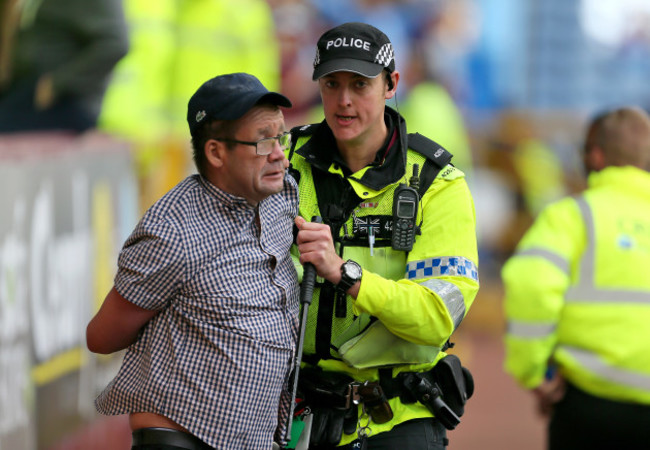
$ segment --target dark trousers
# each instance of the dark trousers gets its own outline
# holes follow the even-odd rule
[[[134,430],[132,434],[132,445],[131,450],[212,450],[214,449],[193,435],[181,431],[165,428],[141,428],[143,429]]]
[[[579,390],[574,386],[568,385],[565,397],[555,406],[549,426],[549,450],[580,450],[584,449],[595,450],[603,449],[612,450],[635,450],[650,449],[650,405],[617,402],[596,397]]]
[[[57,99],[51,107],[42,111],[35,110],[34,101],[36,79],[29,79],[13,85],[10,90],[0,94],[0,133],[9,133],[35,131],[51,131],[60,130],[80,133],[95,127],[97,122],[97,113],[88,111],[79,99],[68,97]]]
[[[446,436],[446,430],[440,422],[434,419],[429,418],[425,419],[416,419],[408,421],[398,425],[388,432],[384,432],[367,438],[366,449],[371,450],[444,450],[448,444],[448,440]],[[361,448],[360,443],[356,441],[345,446],[332,448],[338,450],[344,449],[355,450]]]

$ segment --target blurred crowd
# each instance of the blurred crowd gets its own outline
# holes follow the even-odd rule
[[[254,73],[270,90],[280,90],[292,100],[294,107],[285,114],[288,126],[322,121],[317,84],[310,79],[316,39],[324,30],[346,21],[368,22],[386,32],[396,48],[396,68],[401,72],[400,89],[392,104],[407,118],[410,132],[423,132],[454,153],[454,164],[466,173],[475,193],[482,268],[486,280],[498,270],[538,211],[548,202],[584,187],[580,164],[579,138],[589,115],[598,111],[572,110],[520,110],[497,96],[490,63],[481,50],[495,33],[485,33],[484,22],[489,13],[489,3],[472,0],[235,0],[3,0],[0,42],[0,132],[24,131],[31,128],[64,129],[77,134],[93,127],[130,141],[134,148],[141,185],[141,205],[143,209],[192,170],[186,126],[186,100],[201,82],[217,74],[240,71]],[[636,55],[650,53],[650,39],[636,33]]]
[[[507,303],[501,272],[522,238],[552,201],[583,191],[587,186],[584,164],[589,149],[584,142],[589,122],[603,112],[625,104],[650,109],[647,75],[650,71],[650,2],[642,0],[545,0],[227,0],[0,0],[0,150],[8,149],[6,136],[28,134],[27,144],[11,149],[20,152],[29,144],[40,152],[56,153],[62,138],[73,140],[89,134],[128,144],[137,176],[140,213],[195,169],[187,123],[188,99],[204,81],[220,74],[242,72],[254,74],[269,90],[280,92],[291,100],[294,108],[282,110],[288,128],[322,121],[323,116],[318,84],[311,79],[316,43],[323,32],[344,22],[363,21],[383,30],[393,44],[400,78],[396,96],[387,102],[407,119],[409,132],[419,132],[439,143],[454,155],[452,163],[466,174],[476,209],[481,289],[470,318],[477,330],[490,329],[497,338],[488,342],[480,335],[481,352],[459,346],[475,364],[477,380],[492,374],[500,381],[494,362],[500,355],[508,319],[499,305]],[[509,409],[503,401],[518,402],[495,383],[494,389],[478,389],[474,405],[475,422],[465,429],[481,424],[501,443],[502,423],[494,427],[487,417],[510,424],[508,435],[529,432],[521,426],[522,404]],[[39,440],[59,438],[60,431],[49,409],[42,409]],[[0,393],[19,393],[1,371],[20,378],[22,372],[8,359],[0,362]],[[14,223],[23,224],[26,208],[17,206]],[[630,278],[635,274],[615,257],[610,259]],[[59,402],[39,393],[40,401],[59,408]],[[489,448],[481,431],[473,447]],[[648,227],[635,224],[646,246]],[[529,270],[532,279],[547,281],[537,270]],[[57,385],[46,380],[42,384],[53,392]],[[628,331],[618,327],[615,334],[619,340]],[[628,352],[628,344],[617,344],[617,351]],[[124,190],[135,203],[135,189]],[[530,289],[521,298],[528,304]],[[555,239],[546,239],[547,245],[556,245]],[[61,334],[53,322],[52,334]],[[586,332],[587,342],[597,342]],[[644,316],[632,314],[641,323]],[[0,419],[0,441],[4,433]]]

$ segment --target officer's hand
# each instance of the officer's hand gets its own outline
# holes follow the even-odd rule
[[[566,390],[566,384],[564,380],[557,372],[550,380],[546,380],[543,384],[532,390],[533,393],[537,401],[537,408],[540,415],[547,418],[551,413],[555,404],[563,398]]]
[[[298,216],[294,221],[299,231],[296,240],[300,254],[300,260],[301,264],[312,263],[316,269],[318,275],[335,284],[339,283],[341,276],[340,268],[343,262],[336,252],[332,238],[330,229],[328,225],[306,221],[303,217]]]

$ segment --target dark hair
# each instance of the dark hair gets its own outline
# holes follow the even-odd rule
[[[197,128],[191,140],[193,151],[193,159],[196,167],[199,174],[206,176],[207,159],[205,153],[205,145],[209,139],[221,138],[232,139],[236,131],[235,123],[238,122],[235,120],[213,120],[203,124]],[[228,142],[226,144],[229,149],[233,149],[236,144]]]

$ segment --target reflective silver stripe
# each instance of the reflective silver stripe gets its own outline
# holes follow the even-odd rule
[[[631,371],[614,367],[610,365],[596,354],[578,348],[566,346],[561,346],[560,349],[566,352],[570,355],[584,368],[608,381],[625,386],[650,391],[650,375]]]
[[[455,330],[459,326],[463,319],[466,311],[463,295],[458,287],[452,283],[443,280],[435,279],[430,279],[419,284],[431,290],[441,297],[454,323]]]
[[[587,237],[587,246],[579,264],[579,268],[580,276],[578,284],[568,289],[566,295],[566,302],[617,302],[650,304],[650,293],[646,291],[619,289],[597,289],[594,282],[595,262],[595,228],[593,214],[584,196],[576,197],[576,201],[582,215],[585,226]]]
[[[515,256],[531,256],[540,257],[546,260],[554,265],[563,272],[569,276],[569,264],[568,260],[557,254],[546,249],[538,248],[530,248],[525,250],[517,251]]]
[[[594,287],[595,253],[595,227],[592,212],[584,196],[578,196],[576,201],[582,215],[586,231],[587,244],[579,265],[580,280],[578,287]]]
[[[507,333],[510,335],[521,338],[530,339],[536,339],[548,337],[553,334],[557,327],[556,323],[534,323],[518,321],[508,321],[507,326]]]
[[[608,302],[627,303],[650,304],[650,293],[646,291],[640,291],[616,289],[598,289],[589,286],[585,287],[581,286],[577,286],[569,289],[566,294],[566,299],[567,303],[573,303],[582,302],[591,303]]]
[[[407,262],[405,278],[412,280],[413,279],[447,275],[452,276],[463,276],[478,281],[478,270],[476,265],[470,260],[466,258],[457,256],[447,256]]]

